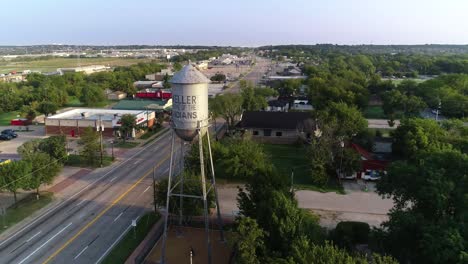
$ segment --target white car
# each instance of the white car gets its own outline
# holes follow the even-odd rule
[[[382,174],[383,175],[386,174],[386,171],[368,170],[367,169],[362,177],[362,179],[371,181],[375,181],[380,179]]]

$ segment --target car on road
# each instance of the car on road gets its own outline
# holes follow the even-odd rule
[[[11,137],[12,138],[16,138],[18,136],[16,132],[14,130],[10,129],[8,129],[1,131],[2,136],[3,135],[7,135]]]
[[[10,140],[13,138],[9,135],[5,134],[0,134],[0,140]]]

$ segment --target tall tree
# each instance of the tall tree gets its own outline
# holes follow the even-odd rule
[[[80,154],[81,158],[86,164],[91,165],[96,165],[99,159],[98,158],[98,154],[100,150],[99,135],[92,127],[87,127],[81,136],[79,143],[82,147]]]
[[[35,190],[37,195],[39,195],[39,189],[42,184],[51,184],[59,171],[61,167],[60,163],[46,153],[36,152],[25,160],[31,164],[31,175],[28,180],[25,184],[24,189]]]
[[[263,241],[264,237],[264,231],[260,228],[255,220],[248,217],[241,217],[236,220],[236,231],[233,239],[235,243],[236,255],[236,263],[243,264],[260,264],[261,262],[259,257],[263,255],[265,250]]]
[[[468,156],[457,151],[447,148],[443,149],[429,149],[418,152],[413,160],[395,162],[377,185],[378,193],[385,197],[392,198],[395,204],[389,215],[389,220],[382,225],[382,229],[376,234],[378,249],[391,254],[403,263],[466,263],[468,255],[467,253],[468,237],[466,226],[468,219]]]
[[[130,114],[125,114],[120,118],[121,125],[119,129],[122,134],[122,138],[125,143],[129,133],[132,133],[133,129],[135,129],[137,125],[136,124],[135,116]]]
[[[27,184],[29,180],[31,169],[31,165],[25,161],[22,160],[18,161],[14,161],[0,166],[0,174],[1,188],[8,191],[12,192],[14,196],[14,201],[16,205],[17,199],[17,193],[18,189],[24,188]]]
[[[239,116],[242,114],[242,108],[243,100],[241,95],[237,94],[227,93],[229,94],[219,95],[209,101],[209,105],[210,111],[214,112],[219,116],[223,117],[226,121],[230,129],[234,127],[238,121]]]

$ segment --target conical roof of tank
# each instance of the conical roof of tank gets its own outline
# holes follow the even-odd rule
[[[176,84],[189,84],[206,83],[210,83],[210,80],[203,74],[190,64],[188,64],[182,68],[179,72],[175,73],[170,82]]]

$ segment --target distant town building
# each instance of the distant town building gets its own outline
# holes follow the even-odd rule
[[[124,92],[120,91],[113,91],[115,92],[111,92],[107,94],[107,99],[110,100],[121,100],[126,98],[127,96],[128,95]]]
[[[98,72],[109,71],[111,70],[111,68],[103,65],[93,65],[89,66],[84,66],[72,68],[60,68],[56,70],[62,74],[67,73],[72,73],[81,72],[85,74],[90,74]]]
[[[83,108],[78,108],[48,117],[45,120],[45,127],[46,135],[65,135],[75,137],[79,137],[87,127],[97,128],[101,121],[104,127],[103,136],[108,137],[114,136],[121,125],[120,120],[123,115],[128,114],[135,116],[136,124],[139,125],[152,127],[154,125],[155,117],[155,111],[127,110],[105,109]]]

